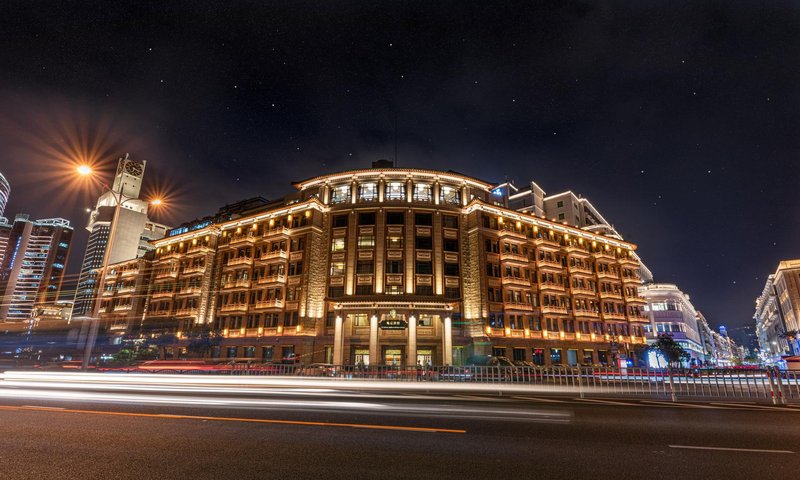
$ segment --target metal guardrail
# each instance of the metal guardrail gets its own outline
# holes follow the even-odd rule
[[[784,404],[788,401],[800,401],[800,372],[774,369],[669,369],[585,367],[439,366],[426,367],[418,366],[404,367],[384,365],[359,365],[230,363],[224,364],[189,365],[183,368],[177,365],[162,368],[141,366],[113,370],[134,373],[153,373],[288,376],[403,382],[451,382],[511,385],[531,385],[561,387],[574,390],[582,396],[586,394],[607,394],[667,398],[674,401],[678,398],[740,399],[769,400],[776,404]]]

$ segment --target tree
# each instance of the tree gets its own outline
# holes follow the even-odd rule
[[[680,366],[682,361],[688,361],[691,357],[690,353],[685,350],[682,345],[675,341],[671,334],[667,333],[658,334],[657,340],[649,346],[649,350],[654,352],[658,355],[662,356],[667,362],[668,366]]]
[[[222,338],[218,331],[213,331],[207,328],[200,329],[189,332],[189,342],[187,348],[188,351],[194,355],[202,358],[211,352],[212,348],[220,345]]]

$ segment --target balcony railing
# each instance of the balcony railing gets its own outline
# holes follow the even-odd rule
[[[127,286],[123,287],[120,287],[117,291],[118,294],[124,294],[133,293],[135,290],[135,286]]]
[[[255,302],[255,308],[259,309],[274,308],[283,308],[283,299],[269,299],[267,300],[263,300]]]
[[[226,265],[229,266],[247,265],[252,263],[252,257],[242,256],[243,257],[238,257],[232,258],[227,261]]]
[[[536,266],[539,268],[549,268],[562,269],[563,267],[562,263],[558,261],[545,259],[536,259]]]
[[[172,297],[175,293],[172,291],[161,290],[159,291],[155,291],[151,293],[151,298],[155,299]]]
[[[172,278],[176,278],[178,274],[178,270],[171,270],[169,271],[164,271],[156,272],[155,277],[157,279]]]
[[[248,304],[228,304],[220,306],[220,311],[225,312],[245,312],[248,308]]]
[[[198,286],[193,286],[189,287],[182,287],[177,290],[177,294],[180,295],[190,295],[197,294],[201,293],[201,288]]]
[[[286,274],[275,274],[273,275],[269,275],[261,277],[256,282],[261,285],[265,284],[282,283],[286,282]]]
[[[549,313],[552,314],[568,314],[570,310],[566,307],[547,305],[547,306],[543,305],[540,307],[542,313],[545,314]]]
[[[572,287],[572,293],[575,294],[587,295],[591,295],[593,296],[597,294],[598,293],[594,290],[589,288],[583,287]]]
[[[183,268],[182,273],[185,274],[201,273],[205,271],[205,265],[191,265]]]
[[[530,287],[531,283],[530,279],[519,277],[509,276],[502,277],[502,284],[508,284],[524,286]]]
[[[229,243],[230,245],[247,244],[254,244],[258,238],[252,234],[242,235],[237,235],[231,236]]]
[[[197,315],[199,310],[196,306],[192,308],[185,308],[177,309],[176,311],[176,315],[179,316],[195,316]]]
[[[263,252],[261,255],[260,259],[263,260],[286,259],[288,259],[288,252],[285,250],[271,250],[273,251]]]

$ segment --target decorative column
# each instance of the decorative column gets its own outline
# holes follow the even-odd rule
[[[408,335],[407,358],[407,366],[413,366],[417,364],[417,320],[414,315],[410,315],[408,321]]]
[[[442,355],[444,365],[452,365],[452,322],[450,316],[446,316],[444,319],[443,346],[443,357]]]
[[[376,314],[373,314],[370,318],[369,350],[370,364],[377,365],[379,357],[378,332],[378,318]]]
[[[334,365],[343,365],[343,322],[343,318],[337,314],[335,320],[335,326],[333,352],[333,361]]]

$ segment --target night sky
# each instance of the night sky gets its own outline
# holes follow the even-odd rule
[[[288,182],[323,173],[368,165],[377,158],[393,158],[395,116],[398,124],[398,165],[460,171],[490,181],[536,182],[551,194],[570,189],[588,198],[638,250],[659,281],[678,283],[714,326],[751,323],[754,300],[780,259],[800,257],[800,176],[797,161],[800,150],[800,9],[791,2],[643,2],[639,0],[612,5],[555,1],[512,4],[453,2],[258,2],[213,4],[161,2],[124,9],[106,1],[74,9],[55,2],[4,2],[0,9],[0,169],[13,185],[7,217],[25,211],[38,218],[60,216],[73,220],[77,233],[69,271],[76,274],[86,244],[85,210],[98,192],[71,179],[71,164],[79,157],[88,157],[110,177],[116,158],[125,153],[147,161],[146,190],[166,193],[169,205],[156,219],[172,225],[213,212],[221,205],[255,195],[277,198],[292,190]]]

